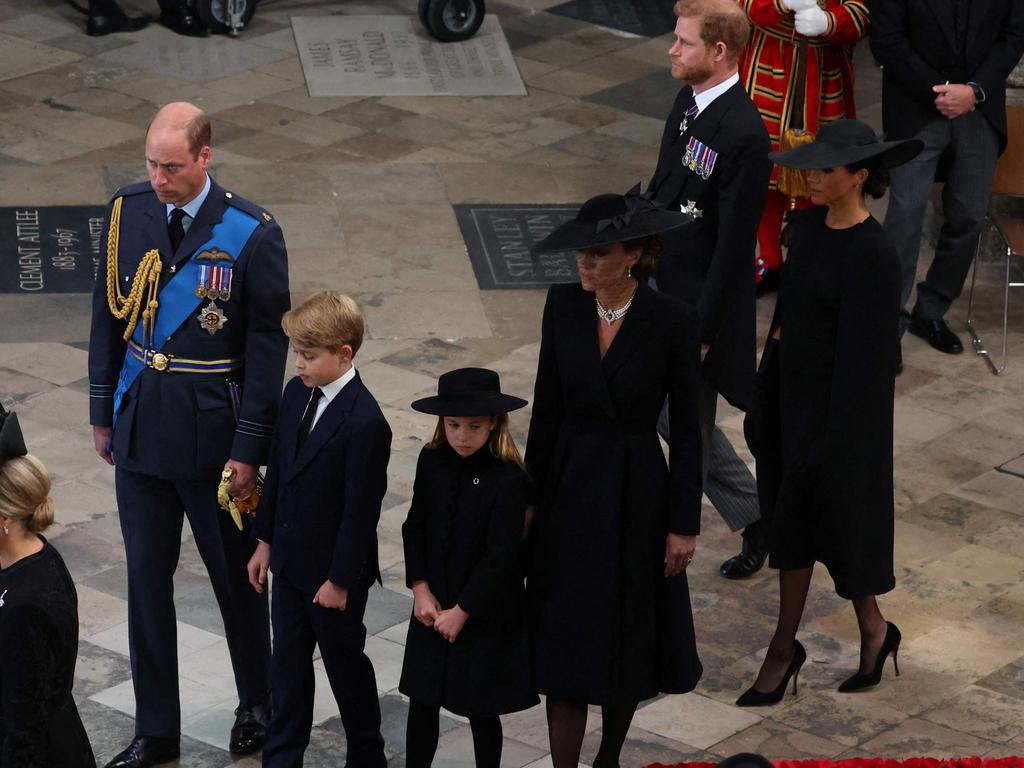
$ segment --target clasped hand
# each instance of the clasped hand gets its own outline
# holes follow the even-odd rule
[[[976,105],[976,98],[973,87],[966,84],[951,84],[947,83],[933,86],[932,90],[936,93],[935,104],[937,110],[946,118],[954,119],[975,110]]]
[[[433,594],[426,581],[418,581],[413,583],[414,607],[413,612],[414,618],[425,626],[434,629],[451,643],[454,643],[470,615],[458,605],[450,609],[442,609],[441,604]]]

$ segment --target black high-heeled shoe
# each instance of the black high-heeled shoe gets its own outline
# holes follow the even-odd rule
[[[767,706],[779,703],[784,696],[786,688],[791,677],[793,681],[793,695],[797,693],[797,680],[798,674],[807,657],[806,651],[799,641],[794,640],[794,653],[784,677],[774,690],[767,692],[758,691],[752,686],[736,700],[736,706],[744,707]]]
[[[885,661],[891,653],[896,677],[900,676],[897,657],[901,639],[901,633],[895,625],[887,621],[887,631],[871,673],[857,673],[847,679],[839,686],[838,691],[843,693],[860,691],[877,685],[880,681]]]

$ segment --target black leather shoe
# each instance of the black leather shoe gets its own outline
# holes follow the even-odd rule
[[[159,20],[162,25],[181,35],[193,37],[205,37],[209,35],[209,31],[202,22],[187,5],[182,5],[174,9],[162,12]]]
[[[136,737],[127,748],[106,764],[105,768],[145,768],[177,760],[180,752],[179,739],[168,737]]]
[[[139,17],[131,17],[123,14],[91,15],[88,18],[86,31],[89,36],[102,36],[113,33],[140,31],[149,24],[151,19],[147,16]]]
[[[729,579],[740,579],[749,577],[762,568],[768,555],[768,538],[763,529],[765,524],[760,521],[744,528],[741,552],[725,561],[720,567],[720,575]]]
[[[257,705],[252,707],[240,707],[235,710],[236,719],[231,731],[229,748],[231,753],[245,755],[253,753],[262,748],[264,741],[266,728],[269,718],[268,708],[264,705]]]
[[[944,319],[928,320],[913,318],[907,328],[911,333],[927,341],[930,346],[946,354],[960,354],[963,350],[963,346],[959,337],[950,330]]]

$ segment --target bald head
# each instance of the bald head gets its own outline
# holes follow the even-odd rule
[[[148,129],[146,139],[146,154],[147,168],[154,191],[162,202],[182,206],[197,197],[206,184],[207,168],[211,158],[211,132],[210,123],[205,113],[193,104],[182,102],[166,104],[155,116]]]
[[[679,18],[700,18],[700,37],[706,45],[711,46],[721,43],[725,46],[727,60],[733,63],[737,62],[742,51],[749,41],[752,27],[746,12],[736,0],[678,0],[673,8]]]
[[[183,133],[188,146],[194,157],[198,157],[200,151],[204,146],[209,147],[212,139],[210,121],[204,112],[193,104],[186,102],[171,102],[160,109],[151,123],[147,132],[147,137],[154,132],[173,133]]]

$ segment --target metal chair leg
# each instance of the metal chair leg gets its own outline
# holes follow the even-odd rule
[[[979,257],[982,244],[982,239],[986,230],[983,229],[979,235],[972,267],[972,274],[967,311],[966,326],[971,338],[971,342],[977,356],[983,357],[993,374],[998,375],[1002,369],[997,368],[993,362],[982,340],[973,325],[973,302],[979,263]],[[1004,336],[1004,364],[1005,369],[1005,333]],[[1009,269],[1009,255],[1007,264]]]

